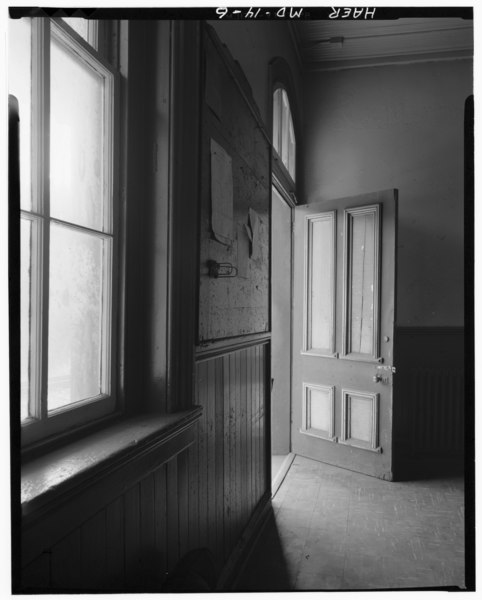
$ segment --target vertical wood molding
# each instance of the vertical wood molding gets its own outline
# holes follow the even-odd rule
[[[172,102],[170,162],[169,242],[170,262],[169,280],[168,383],[168,404],[170,410],[188,407],[193,403],[193,378],[185,373],[194,373],[194,354],[196,323],[196,307],[198,272],[198,222],[200,194],[200,167],[199,163],[201,114],[201,23],[197,21],[172,21],[173,54],[172,63]]]

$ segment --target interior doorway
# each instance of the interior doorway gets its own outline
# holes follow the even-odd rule
[[[291,365],[292,339],[291,321],[292,299],[292,207],[274,185],[272,191],[271,277],[272,284],[271,305],[272,333],[271,371],[272,382],[271,391],[271,441],[272,463],[272,489],[273,495],[281,483],[294,457],[291,453]]]

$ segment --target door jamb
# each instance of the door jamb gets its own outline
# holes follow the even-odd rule
[[[292,399],[293,371],[293,362],[292,358],[293,350],[293,346],[292,342],[293,338],[293,266],[294,250],[293,237],[294,209],[296,205],[296,198],[294,192],[288,192],[276,175],[272,170],[272,186],[279,194],[282,199],[290,209],[290,266],[290,319],[289,330],[290,336],[289,369],[290,367],[289,400],[290,424],[288,433],[289,437],[289,452],[288,457],[285,461],[286,465],[286,471],[282,474],[281,479],[273,489],[273,496],[279,487],[294,458],[292,453],[291,428],[291,418],[293,406]],[[270,430],[271,428],[271,419],[270,421]]]

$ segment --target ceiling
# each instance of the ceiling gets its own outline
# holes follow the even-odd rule
[[[401,18],[393,20],[361,21],[351,20],[310,20],[293,22],[293,32],[301,61],[307,69],[319,70],[343,68],[419,60],[446,58],[460,58],[473,56],[473,21],[457,18]]]

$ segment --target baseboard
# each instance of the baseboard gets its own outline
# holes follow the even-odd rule
[[[267,491],[260,501],[224,567],[219,578],[216,587],[216,591],[230,592],[234,590],[255,545],[265,526],[272,511],[271,502],[271,492]]]
[[[289,453],[285,458],[275,478],[273,479],[271,487],[272,491],[272,497],[274,497],[279,489],[287,474],[296,455],[293,453]]]

